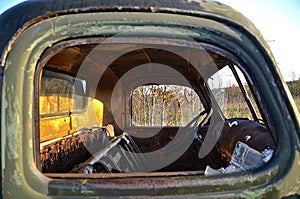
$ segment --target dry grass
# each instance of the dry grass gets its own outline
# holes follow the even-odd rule
[[[299,112],[300,112],[300,97],[294,97],[294,100],[295,102]]]

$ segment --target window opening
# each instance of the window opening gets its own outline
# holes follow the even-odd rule
[[[133,126],[176,126],[183,126],[187,124],[195,117],[204,110],[203,106],[197,93],[192,89],[184,86],[172,85],[145,85],[137,88],[133,91],[131,103],[132,109],[132,122]]]

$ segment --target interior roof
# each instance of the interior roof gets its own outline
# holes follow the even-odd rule
[[[130,73],[131,75],[128,81],[139,81],[143,79],[145,83],[136,83],[139,84],[151,83],[151,80],[160,79],[172,83],[172,82],[180,84],[178,81],[178,76],[182,75],[190,84],[201,79],[204,76],[209,77],[220,68],[228,64],[229,60],[220,54],[209,52],[203,49],[199,49],[187,47],[173,46],[162,46],[139,44],[85,44],[62,48],[52,56],[46,64],[46,68],[79,77],[88,80],[93,75],[108,74],[115,82],[121,79],[126,82],[125,74]]]

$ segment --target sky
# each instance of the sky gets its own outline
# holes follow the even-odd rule
[[[226,4],[241,12],[254,23],[254,25],[258,28],[269,45],[283,76],[286,81],[297,80],[300,76],[300,61],[296,58],[300,58],[300,50],[296,49],[300,46],[300,11],[299,13],[300,4],[300,0],[218,0],[218,1]],[[17,4],[24,0],[0,0],[0,13],[4,12],[8,8]]]
[[[296,48],[300,46],[300,11],[299,13],[300,4],[300,0],[220,0],[218,1],[228,5],[244,14],[248,19],[252,21],[262,34],[264,38],[268,43],[284,78],[286,81],[297,80],[300,76],[300,62],[297,61],[298,56],[300,59],[300,51]]]

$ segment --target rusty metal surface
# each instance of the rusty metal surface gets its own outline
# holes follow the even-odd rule
[[[91,157],[95,153],[103,147],[109,141],[106,136],[106,132],[105,128],[92,128],[94,129],[84,130],[79,132],[74,135],[63,138],[48,144],[41,147],[40,152],[40,165],[42,172],[47,173],[66,173],[73,169],[75,165],[77,165]]]
[[[190,2],[178,0],[166,1],[160,1],[154,2],[145,0],[132,2],[122,1],[112,1],[100,2],[95,0],[91,1],[75,1],[71,3],[66,2],[62,3],[55,3],[45,0],[46,1],[24,2],[17,7],[18,12],[14,12],[13,10],[6,12],[0,16],[0,26],[4,30],[0,29],[0,35],[2,39],[0,43],[0,50],[2,52],[1,66],[5,65],[6,57],[12,45],[22,32],[32,25],[46,19],[54,17],[68,14],[92,12],[138,12],[161,13],[167,13],[181,15],[187,15],[211,19],[219,21],[225,21],[242,29],[247,29],[259,39],[266,48],[267,45],[262,38],[261,34],[253,25],[253,24],[240,13],[234,10],[230,7],[224,4],[213,1],[194,1]],[[10,23],[10,21],[15,18],[19,18],[18,23]],[[26,13],[27,8],[32,10],[34,7],[34,12]]]

